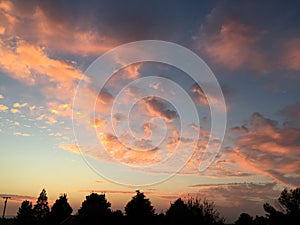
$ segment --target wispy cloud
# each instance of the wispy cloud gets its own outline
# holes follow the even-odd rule
[[[90,189],[92,190],[78,190],[78,192],[93,193],[110,194],[120,194],[133,195],[135,194],[135,190],[130,190],[132,191],[128,190],[129,191],[121,190],[101,190],[95,189],[97,190]],[[152,191],[143,191],[144,194],[151,194],[154,192]]]
[[[10,201],[12,201],[21,202],[26,200],[31,201],[33,201],[37,199],[36,197],[23,195],[9,194],[0,194],[0,198],[5,197],[11,197]]]

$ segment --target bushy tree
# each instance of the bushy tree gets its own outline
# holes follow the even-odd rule
[[[73,210],[72,209],[68,202],[67,196],[68,195],[64,194],[60,196],[59,197],[53,205],[51,209],[50,216],[50,220],[52,225],[59,224],[70,216]]]
[[[296,188],[296,189],[288,191],[289,190],[285,189],[281,192],[279,199],[278,197],[278,209],[272,206],[268,203],[264,203],[264,209],[269,220],[269,224],[271,225],[284,224],[294,225],[298,225],[300,220],[300,188]]]
[[[99,224],[100,222],[107,223],[109,220],[111,215],[111,211],[110,206],[111,208],[111,203],[106,200],[105,194],[101,194],[93,193],[88,196],[86,196],[86,200],[83,202],[81,208],[78,210],[77,219],[78,224],[89,225]]]
[[[136,195],[132,197],[132,198],[127,204],[125,207],[125,212],[128,219],[130,223],[137,224],[147,224],[151,223],[154,219],[155,211],[154,207],[152,205],[150,200],[145,197],[144,193],[143,193],[138,190],[137,189],[136,194]]]
[[[223,218],[220,218],[219,214],[215,207],[214,203],[206,200],[201,201],[199,198],[190,198],[185,202],[179,198],[173,203],[167,211],[166,215],[168,223],[174,225],[185,224],[192,225],[201,224],[205,225],[216,224],[223,224]]]
[[[43,189],[39,196],[37,200],[37,202],[34,206],[33,211],[35,218],[38,224],[45,224],[45,222],[49,214],[49,212],[48,199],[47,194],[45,189]]]
[[[16,219],[17,223],[17,224],[22,225],[30,225],[34,224],[35,221],[34,214],[32,206],[32,203],[26,200],[22,202],[20,208],[18,210]]]

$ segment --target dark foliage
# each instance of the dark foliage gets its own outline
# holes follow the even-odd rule
[[[129,223],[132,224],[150,224],[154,221],[155,211],[149,199],[146,198],[144,194],[138,190],[137,190],[135,196],[129,201],[125,207],[125,212]]]
[[[215,208],[214,202],[209,202],[206,200],[202,201],[197,198],[190,198],[185,202],[178,198],[173,204],[172,202],[170,207],[166,213],[166,216],[168,224],[175,225],[183,224],[192,225],[201,224],[205,225],[216,224],[223,224],[224,222],[223,218],[220,218],[218,212]]]
[[[34,214],[32,206],[32,203],[26,200],[21,203],[21,207],[19,209],[17,213],[17,218],[16,216],[17,222],[17,224],[22,225],[32,225],[34,222]]]
[[[288,191],[289,190],[285,189],[282,191],[280,196],[278,200],[278,209],[272,206],[268,203],[264,203],[264,209],[269,220],[269,224],[272,225],[286,224],[293,225],[298,225],[300,220],[300,188],[296,188],[296,189]]]
[[[255,219],[250,215],[246,213],[241,213],[239,217],[235,223],[235,225],[268,225],[268,219],[266,217],[260,216],[256,216]]]
[[[46,191],[43,189],[39,197],[35,206],[33,207],[31,202],[27,201],[22,202],[15,219],[0,219],[0,225],[94,225],[153,225],[177,225],[181,224],[190,225],[211,225],[224,224],[224,220],[219,214],[213,202],[196,198],[188,198],[185,202],[180,198],[173,202],[165,213],[156,214],[151,202],[142,192],[136,190],[136,195],[125,205],[125,215],[119,210],[113,211],[110,209],[111,205],[107,200],[104,194],[93,193],[86,197],[76,215],[71,215],[72,209],[67,200],[66,194],[60,196],[53,205],[50,213]],[[285,224],[294,225],[298,225],[300,220],[300,188],[289,191],[285,189],[282,191],[277,203],[277,208],[267,203],[263,205],[266,213],[266,217],[260,216],[253,217],[246,213],[242,213],[234,224],[237,225],[280,225]]]
[[[235,225],[253,225],[253,217],[246,213],[241,213],[238,219],[235,223]]]
[[[53,205],[49,216],[49,220],[51,223],[51,225],[58,225],[63,221],[64,221],[69,217],[70,217],[73,210],[72,209],[68,202],[66,194],[64,194],[60,196]]]
[[[50,212],[48,204],[48,199],[47,194],[45,189],[43,189],[38,198],[37,202],[34,206],[33,209],[33,213],[35,218],[35,222],[39,225],[42,224],[40,225],[46,224],[48,216],[49,216],[49,212]]]
[[[101,220],[102,224],[106,224],[110,221],[111,213],[111,203],[106,200],[105,194],[101,194],[93,193],[88,196],[86,196],[86,200],[83,202],[81,207],[78,211],[78,213],[76,217],[76,223],[79,224],[86,225],[90,225],[99,224]]]

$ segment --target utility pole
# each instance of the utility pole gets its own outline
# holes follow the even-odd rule
[[[12,198],[10,197],[3,197],[3,199],[5,199],[4,203],[4,207],[3,212],[2,219],[4,219],[6,207],[8,199]]]

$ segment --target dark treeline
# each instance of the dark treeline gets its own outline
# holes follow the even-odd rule
[[[142,192],[138,191],[126,205],[124,209],[124,213],[120,210],[111,210],[111,204],[106,198],[105,194],[92,193],[86,197],[77,213],[72,215],[73,210],[69,204],[66,193],[62,195],[55,201],[50,211],[47,195],[45,189],[43,189],[34,205],[28,201],[23,201],[19,209],[16,217],[12,219],[2,219],[0,224],[11,225],[106,225],[183,225],[212,225],[225,224],[225,219],[221,217],[213,202],[191,197],[184,201],[180,197],[172,203],[165,213],[157,214],[151,202]],[[275,207],[266,202],[263,207],[267,215],[253,217],[246,213],[242,213],[234,223],[236,225],[280,225],[284,224],[293,225],[300,225],[300,187],[289,191],[285,188],[280,194]]]

